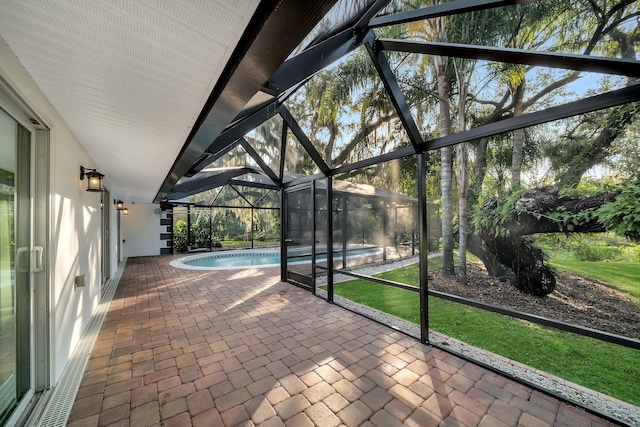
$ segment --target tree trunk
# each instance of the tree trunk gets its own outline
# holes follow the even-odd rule
[[[596,209],[606,203],[614,200],[616,195],[604,194],[577,199],[568,197],[560,197],[558,187],[544,187],[525,191],[515,203],[513,214],[502,223],[502,227],[506,228],[512,236],[525,236],[538,233],[577,232],[589,233],[606,231],[603,225],[594,217],[574,223],[568,219],[576,220],[576,215],[584,212],[588,209]],[[558,212],[563,212],[562,219],[554,219],[551,215]],[[486,211],[495,201],[489,203],[485,202],[482,207],[482,211]]]
[[[507,267],[499,262],[494,253],[491,252],[486,249],[484,241],[476,234],[469,234],[467,240],[467,250],[478,257],[483,263],[489,275],[493,277],[497,277],[506,279],[512,274],[511,270]]]
[[[467,143],[461,143],[456,146],[458,194],[459,198],[458,207],[459,224],[458,243],[458,269],[457,273],[458,281],[462,284],[466,284],[467,278],[467,259],[466,255],[467,247],[468,221],[468,210],[467,206],[468,196],[468,166]],[[466,131],[466,113],[465,109],[466,99],[466,82],[463,75],[458,77],[459,94],[458,103],[458,132]]]
[[[451,277],[455,275],[454,266],[453,251],[454,247],[453,240],[453,222],[452,183],[452,147],[441,148],[442,178],[441,186],[442,196],[442,234],[443,256],[443,276],[447,277]]]
[[[443,270],[442,273],[444,277],[451,277],[455,275],[453,252],[454,247],[453,234],[453,207],[452,182],[453,178],[452,163],[452,148],[449,146],[440,149],[441,157],[441,167],[442,217]],[[449,82],[447,74],[447,65],[445,58],[437,56],[431,56],[431,65],[437,78],[439,102],[439,114],[440,132],[441,136],[448,136],[451,132],[450,101],[449,103],[450,93]]]
[[[542,250],[531,243],[529,239],[518,236],[501,236],[483,235],[486,245],[493,253],[498,261],[512,270],[513,274],[512,284],[521,291],[535,296],[544,296],[550,294],[555,288],[556,282],[555,277],[550,267],[544,263],[544,255]]]
[[[497,263],[513,271],[513,284],[522,291],[536,296],[544,296],[555,290],[555,278],[549,266],[545,264],[543,251],[534,245],[528,236],[540,233],[575,232],[602,232],[606,230],[594,215],[577,221],[578,215],[590,209],[594,210],[606,203],[615,200],[615,195],[605,194],[578,199],[560,196],[556,186],[525,191],[513,206],[511,217],[501,218],[499,231],[494,224],[477,231],[479,235],[470,240],[469,250],[482,260],[491,275],[502,276],[505,270],[498,267]],[[481,215],[491,217],[498,205],[498,200],[492,199],[482,204]],[[562,212],[562,216],[558,216],[557,212]]]
[[[457,271],[458,281],[462,284],[466,284],[467,278],[467,270],[466,266],[467,260],[466,256],[467,246],[468,225],[467,202],[467,174],[466,143],[462,143],[457,146],[458,173],[459,203],[459,225],[458,248],[458,273]]]
[[[517,129],[513,131],[512,171],[511,189],[519,188],[521,185],[521,177],[522,169],[523,151],[524,129]],[[523,114],[523,102],[525,83],[523,79],[523,82],[517,86],[514,95],[514,109],[513,116],[514,118]]]

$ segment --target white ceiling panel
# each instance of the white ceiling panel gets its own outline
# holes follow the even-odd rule
[[[260,0],[213,1],[206,0],[1,0],[0,5],[0,34],[71,129],[118,193],[128,201],[151,202],[155,196],[256,8]]]

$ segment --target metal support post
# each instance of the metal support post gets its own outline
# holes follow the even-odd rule
[[[427,255],[428,252],[426,248],[427,240],[427,220],[426,197],[426,183],[424,154],[417,154],[418,168],[418,201],[419,223],[419,243],[420,303],[420,323],[421,335],[420,339],[422,343],[428,343],[429,339],[428,304]]]
[[[287,195],[285,190],[281,188],[280,219],[280,235],[281,273],[281,281],[287,281],[287,256],[286,235],[286,231],[288,226],[287,215]]]
[[[334,230],[333,223],[333,204],[332,177],[327,177],[326,193],[328,214],[327,219],[327,227],[328,231],[327,236],[327,302],[333,303],[334,284],[333,279],[334,260],[333,253],[333,234]]]
[[[317,230],[316,229],[317,218],[316,211],[316,202],[315,198],[316,186],[316,182],[314,179],[311,183],[311,206],[312,228],[311,251],[311,267],[312,289],[312,294],[316,296],[316,243],[317,239],[316,234]]]

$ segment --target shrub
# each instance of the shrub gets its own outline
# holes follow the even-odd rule
[[[173,250],[179,253],[183,253],[187,251],[187,225],[186,221],[182,220],[178,220],[175,224],[173,228]]]
[[[623,259],[623,249],[616,246],[609,246],[602,242],[587,242],[583,241],[570,244],[569,247],[572,253],[581,261],[589,261],[593,262],[600,261],[613,261]]]

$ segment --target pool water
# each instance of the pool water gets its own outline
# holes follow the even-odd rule
[[[170,262],[172,266],[181,268],[222,269],[229,269],[260,266],[265,267],[280,266],[280,249],[273,250],[242,250],[224,251],[191,256]],[[308,262],[312,259],[308,247],[306,250],[302,249],[293,250],[289,252],[288,263],[292,264]],[[382,249],[373,247],[365,247],[367,248],[348,249],[347,258],[351,257],[373,255],[380,253]],[[334,259],[342,259],[342,251],[337,249],[334,253]],[[316,260],[326,260],[326,253],[322,253],[316,255]]]

